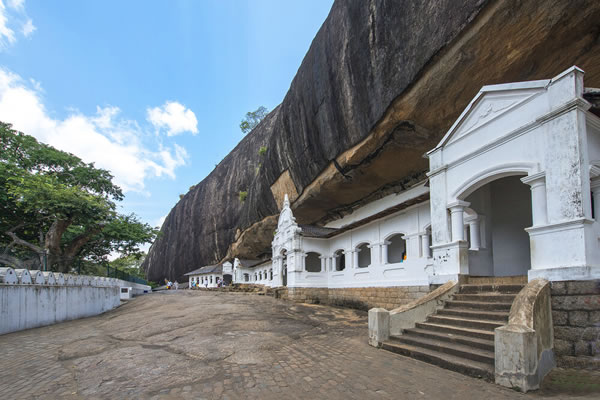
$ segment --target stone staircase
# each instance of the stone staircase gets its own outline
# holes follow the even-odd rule
[[[494,283],[488,279],[469,278],[468,283],[461,285],[458,293],[445,303],[444,307],[428,317],[426,322],[416,323],[415,328],[405,330],[401,336],[393,336],[381,345],[384,349],[417,359],[468,375],[489,380],[494,380],[494,329],[507,323],[510,309],[515,296],[526,284],[519,279],[511,280],[502,280],[506,283]]]

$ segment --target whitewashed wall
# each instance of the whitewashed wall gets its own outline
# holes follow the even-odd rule
[[[120,288],[124,286],[131,287],[137,284],[137,290],[143,290],[142,285],[110,278],[87,276],[77,276],[47,272],[22,270],[14,270],[10,268],[0,268],[0,334],[48,325],[63,321],[97,315],[117,307],[120,303]]]

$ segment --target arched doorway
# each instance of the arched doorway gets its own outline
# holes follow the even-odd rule
[[[532,226],[531,198],[531,188],[520,181],[521,176],[513,176],[502,177],[487,183],[470,192],[464,199],[470,206],[471,213],[465,215],[465,238],[469,243],[469,274],[473,276],[507,276],[526,275],[531,266],[530,238],[525,229]]]
[[[282,268],[281,272],[282,276],[282,284],[283,286],[287,286],[287,251],[283,250],[281,254],[282,258]]]

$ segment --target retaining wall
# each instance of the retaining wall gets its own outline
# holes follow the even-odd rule
[[[278,289],[277,292],[278,297],[297,302],[334,305],[365,310],[376,307],[391,310],[411,302],[424,296],[430,292],[429,286],[412,286],[408,287],[378,287],[356,288],[299,288],[289,287],[285,289]]]
[[[552,316],[554,328],[554,347],[558,366],[563,367],[590,368],[600,368],[600,280],[593,281],[578,281],[552,282],[551,286],[552,306]]]

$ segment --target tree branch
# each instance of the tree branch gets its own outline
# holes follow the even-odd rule
[[[87,228],[85,232],[79,235],[74,239],[71,242],[66,248],[64,252],[65,256],[70,258],[74,257],[85,244],[95,235],[99,233],[104,229],[104,225],[99,225]]]
[[[24,240],[19,238],[15,233],[10,231],[5,232],[5,234],[13,239],[13,242],[20,245],[28,248],[38,253],[43,253],[44,249],[38,246],[32,244]]]

